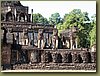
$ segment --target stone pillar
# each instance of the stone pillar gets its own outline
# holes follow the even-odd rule
[[[53,49],[57,49],[58,47],[58,30],[57,29],[55,30],[54,28],[53,32],[52,41],[52,47]]]
[[[4,21],[6,21],[6,14],[4,14]]]
[[[13,36],[8,29],[7,38],[7,43],[8,43],[12,44],[13,42]]]
[[[78,44],[77,43],[77,37],[75,40],[76,47],[76,49]]]
[[[30,47],[32,38],[32,33],[29,33],[28,31],[28,40],[29,42],[28,44]]]
[[[31,9],[31,20],[33,24],[33,9]]]
[[[15,20],[15,16],[13,10],[12,12],[12,19],[13,23]]]
[[[17,44],[19,44],[19,32],[16,33]]]
[[[27,15],[25,15],[25,22],[27,22]]]
[[[13,37],[13,44],[15,44],[14,33],[12,33]]]
[[[73,41],[71,37],[70,42],[71,47],[69,48],[73,49]]]
[[[45,46],[47,47],[49,43],[48,40],[49,42],[49,34],[48,33],[44,33],[46,34],[45,37]]]
[[[7,43],[7,39],[6,34],[7,36],[7,30],[4,28],[3,27],[4,32],[3,39],[3,43],[6,44]]]
[[[17,62],[19,62],[19,52],[17,50]]]
[[[20,18],[18,13],[17,17],[17,21],[20,21]]]
[[[28,33],[27,29],[26,29],[24,30],[23,31],[23,39],[22,44],[24,45],[28,45],[29,44]]]
[[[66,48],[68,48],[69,50],[70,46],[70,41],[68,40],[66,40]]]
[[[14,10],[15,20],[16,22],[16,7]]]
[[[39,48],[43,49],[44,47],[44,39],[43,41],[44,38],[43,33],[43,29],[39,29],[38,32],[38,48]]]
[[[23,41],[21,40],[22,38],[22,33],[20,31],[19,33],[19,44],[23,44],[21,42]]]
[[[31,21],[30,17],[31,19],[31,14],[28,14],[27,18],[27,22],[30,22]]]
[[[48,34],[48,45],[49,43],[49,32]]]
[[[49,47],[52,48],[52,36],[49,36]]]
[[[56,41],[56,48],[58,48],[58,38]]]
[[[32,33],[33,37],[32,44],[34,47],[34,29]]]

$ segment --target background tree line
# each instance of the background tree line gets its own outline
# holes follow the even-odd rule
[[[55,13],[51,14],[51,18],[50,16],[48,21],[46,17],[45,19],[41,14],[37,13],[38,14],[33,14],[33,22],[36,23],[41,23],[45,25],[46,24],[48,24],[55,25],[58,30],[59,34],[62,30],[65,30],[72,27],[73,26],[77,26],[79,30],[77,33],[78,39],[78,47],[88,48],[89,47],[94,44],[96,44],[96,14],[94,14],[91,18],[91,20],[89,17],[87,12],[83,12],[79,9],[73,9],[72,11],[66,14],[65,14],[63,18],[61,18],[59,13]]]

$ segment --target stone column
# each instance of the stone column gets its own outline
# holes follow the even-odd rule
[[[3,31],[4,29],[3,41],[4,44],[8,43],[7,42],[7,35],[6,37],[7,33],[7,31],[4,27]]]
[[[31,21],[30,17],[31,19],[31,14],[28,14],[27,18],[27,22],[30,22]]]
[[[25,15],[25,22],[27,22],[27,15]]]
[[[7,37],[7,43],[8,43],[12,44],[13,42],[13,36],[10,32],[10,30],[8,30]]]
[[[29,33],[28,31],[28,40],[29,42],[28,44],[30,47],[32,38],[32,33]]]
[[[58,48],[58,38],[56,41],[56,48]]]
[[[31,9],[31,20],[33,24],[33,9]]]
[[[17,44],[19,44],[19,32],[15,33],[17,34],[16,38],[17,40]]]
[[[20,21],[19,15],[18,13],[17,20],[18,21]]]
[[[77,43],[77,37],[75,40],[76,47],[76,49],[78,44]]]
[[[70,41],[68,40],[66,40],[66,46],[69,50],[70,46]]]
[[[32,33],[33,37],[32,44],[34,47],[34,29]]]
[[[43,29],[39,29],[38,34],[38,48],[39,48],[43,49],[44,47],[44,39],[43,41],[44,38],[43,33]]]
[[[4,21],[6,21],[6,14],[4,14]]]
[[[23,43],[22,41],[23,45],[28,45],[29,44],[28,33],[27,34],[28,30],[26,29],[24,30],[23,31]]]
[[[12,19],[13,23],[15,20],[15,16],[13,10],[12,12]]]
[[[49,32],[48,34],[48,45],[49,43]]]
[[[17,62],[19,62],[19,52],[17,50]]]
[[[53,49],[57,49],[58,47],[58,30],[57,29],[55,30],[54,28],[53,32],[52,41],[52,45]]]
[[[12,33],[13,37],[13,44],[15,44],[14,33]]]
[[[22,46],[23,42],[22,44],[23,38],[23,33],[20,32],[19,35],[19,44],[21,44]]]
[[[73,49],[73,41],[71,37],[70,41],[71,47],[69,48]]]

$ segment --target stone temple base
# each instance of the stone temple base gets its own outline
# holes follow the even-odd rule
[[[71,71],[76,70],[96,70],[96,63],[35,63],[33,64],[18,64],[13,66],[13,70],[73,70]]]

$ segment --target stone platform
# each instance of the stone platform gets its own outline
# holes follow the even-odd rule
[[[96,70],[96,63],[35,63],[33,64],[18,64],[13,66],[13,70],[92,70],[90,71],[95,70]]]

